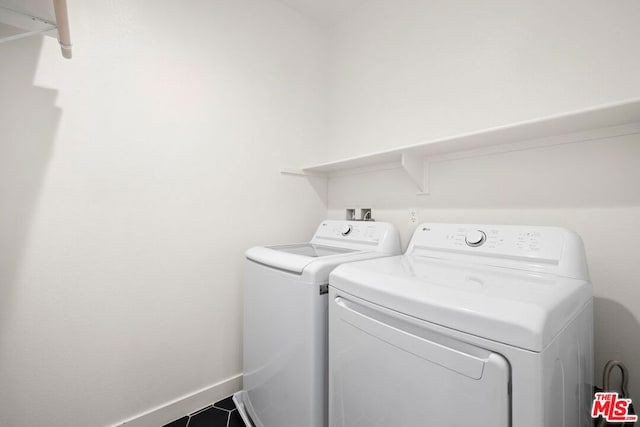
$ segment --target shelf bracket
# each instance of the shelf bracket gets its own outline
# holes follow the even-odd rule
[[[419,195],[429,195],[429,180],[427,159],[425,157],[414,155],[405,152],[401,154],[401,163],[402,167],[416,185],[420,191]]]

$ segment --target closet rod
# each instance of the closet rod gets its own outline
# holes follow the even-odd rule
[[[70,36],[68,13],[66,0],[53,0],[55,14],[58,34],[58,39],[61,49],[63,57],[70,59],[72,56],[72,46]]]

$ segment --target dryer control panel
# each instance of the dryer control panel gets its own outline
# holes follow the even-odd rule
[[[561,254],[564,235],[553,230],[542,231],[537,227],[529,229],[515,229],[511,227],[493,226],[459,226],[448,229],[442,229],[441,227],[424,225],[416,234],[416,239],[429,245],[456,249],[477,248],[475,252],[501,253],[508,255],[519,255],[524,254],[551,259],[558,259]]]
[[[470,224],[421,224],[415,231],[408,249],[407,254],[430,256],[454,260],[474,258],[481,263],[538,271],[559,272],[563,270],[570,277],[588,277],[583,245],[579,236],[573,232],[559,227]]]

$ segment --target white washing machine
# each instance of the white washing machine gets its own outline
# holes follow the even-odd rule
[[[328,361],[327,340],[327,293],[329,273],[340,264],[401,253],[399,235],[395,227],[388,223],[372,222],[327,221],[321,223],[311,241],[307,243],[272,246],[254,247],[246,252],[244,302],[244,361],[243,390],[233,396],[245,424],[261,427],[327,427],[327,365]]]
[[[542,427],[580,427],[593,425],[590,414],[593,360],[592,335],[593,314],[592,292],[582,242],[576,234],[564,229],[549,227],[441,224],[423,224],[416,230],[405,255],[349,264],[338,267],[330,276],[329,307],[329,353],[330,427],[413,427],[417,426]]]

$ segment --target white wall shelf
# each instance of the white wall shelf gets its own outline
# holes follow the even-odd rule
[[[40,34],[57,36],[63,56],[68,59],[72,57],[67,7],[66,0],[0,0],[0,43],[7,42],[22,38]]]
[[[285,174],[328,177],[396,168],[402,168],[415,183],[419,190],[419,194],[429,194],[429,181],[428,166],[431,162],[452,159],[531,149],[636,133],[640,133],[640,98],[617,103],[604,105],[593,108],[511,124],[424,142],[417,144],[305,167],[301,169],[287,169],[280,171]]]

